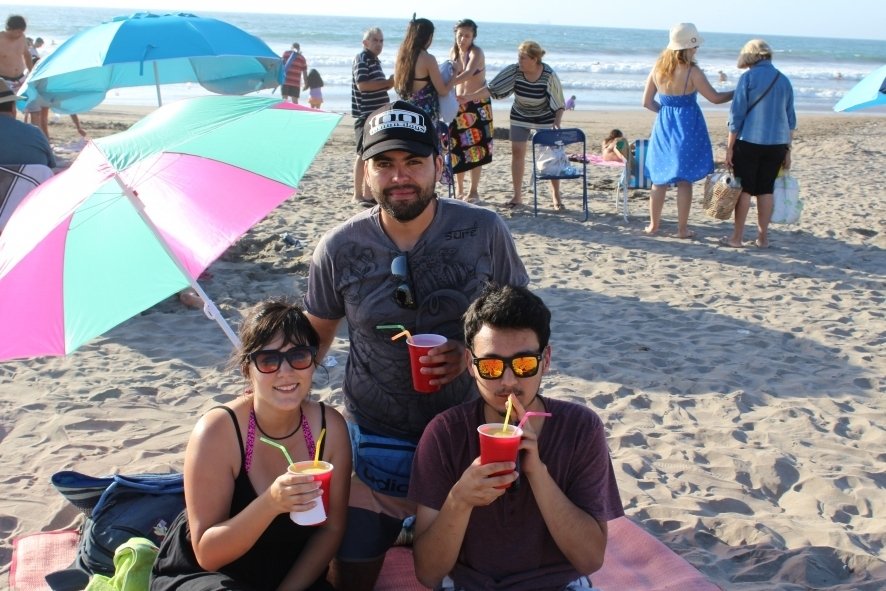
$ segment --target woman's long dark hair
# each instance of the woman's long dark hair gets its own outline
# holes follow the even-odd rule
[[[399,48],[395,64],[394,81],[394,88],[400,97],[406,98],[412,95],[412,88],[415,78],[415,68],[419,54],[426,49],[434,34],[434,24],[429,20],[424,18],[414,19],[408,25],[403,42]]]

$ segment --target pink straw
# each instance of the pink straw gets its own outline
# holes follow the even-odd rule
[[[522,428],[525,422],[530,418],[534,416],[538,416],[551,417],[553,414],[546,412],[540,412],[530,411],[526,412],[518,424],[518,428]]]

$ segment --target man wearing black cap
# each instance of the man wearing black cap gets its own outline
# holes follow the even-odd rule
[[[57,166],[55,156],[47,138],[38,127],[17,120],[15,116],[15,102],[19,97],[9,90],[0,90],[0,148],[0,165],[7,164],[40,164],[53,168]]]
[[[399,100],[375,110],[365,122],[361,156],[367,181],[378,204],[325,234],[313,254],[305,303],[309,318],[320,336],[320,356],[329,351],[342,317],[347,319],[350,345],[343,387],[353,445],[355,475],[352,479],[347,531],[331,573],[332,583],[341,590],[372,589],[388,549],[397,538],[404,518],[415,513],[415,505],[406,499],[414,447],[428,422],[439,412],[477,396],[476,386],[465,371],[462,315],[487,282],[525,286],[529,280],[506,225],[496,213],[456,200],[438,198],[433,191],[444,167],[435,132],[425,111]],[[400,325],[413,334],[433,333],[446,336],[449,341],[429,351],[424,363],[436,365],[422,370],[440,390],[428,395],[414,391],[406,339],[391,340],[398,331],[378,327],[386,325]]]

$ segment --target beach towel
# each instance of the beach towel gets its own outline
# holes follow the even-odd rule
[[[132,537],[126,542],[117,547],[114,556],[114,573],[112,578],[95,573],[84,591],[148,591],[150,580],[151,570],[159,549],[154,543],[147,539],[139,537]]]
[[[493,113],[490,99],[485,99],[481,101],[471,101],[461,105],[458,114],[452,122],[449,129],[452,164],[453,172],[458,173],[465,172],[473,168],[487,164],[492,161],[493,139],[494,134],[493,123]]]
[[[621,169],[624,167],[624,163],[620,161],[603,160],[602,155],[590,153],[587,153],[583,155],[575,153],[571,153],[567,156],[569,160],[575,162],[581,162],[583,161],[596,166],[601,166]]]
[[[52,169],[44,165],[30,164],[32,165],[10,165],[0,166],[0,232],[2,232],[9,218],[15,209],[33,188],[53,176]]]
[[[634,189],[651,189],[652,183],[646,163],[646,159],[649,145],[649,139],[638,139],[633,142],[633,156],[631,160],[632,167],[628,187]]]
[[[603,568],[590,576],[594,587],[609,591],[625,590],[636,591],[720,591],[720,587],[710,581],[692,565],[626,516],[608,522],[609,536]],[[10,577],[10,591],[45,591],[48,587],[26,587],[12,584],[25,581],[22,572],[24,566],[34,572],[28,580],[38,579],[53,567],[43,568],[44,556],[52,552],[57,553],[54,559],[57,564],[67,564],[73,559],[76,543],[76,532],[47,532],[21,538],[15,542]],[[375,591],[426,591],[415,577],[411,547],[397,546],[388,551]],[[62,548],[52,542],[55,535],[74,535],[74,543],[68,541]],[[32,538],[25,544],[20,540]]]
[[[46,574],[64,568],[71,563],[74,557],[80,534],[75,530],[54,531],[33,533],[17,537],[13,540],[12,555],[9,573],[9,591],[51,591],[44,577]]]
[[[452,89],[448,94],[439,96],[439,119],[448,126],[453,120],[458,112],[459,106],[455,91],[454,85]],[[439,68],[442,79],[444,83],[448,83],[454,75],[454,65],[450,59],[440,64]]]

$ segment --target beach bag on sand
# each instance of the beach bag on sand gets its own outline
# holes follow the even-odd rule
[[[172,521],[185,509],[183,475],[179,473],[123,475],[96,478],[72,471],[63,471],[52,475],[52,483],[59,492],[86,514],[87,518],[83,525],[74,563],[67,569],[46,575],[46,579],[53,590],[83,589],[93,574],[113,576],[115,571],[114,557],[118,547],[135,537],[146,538],[159,547]]]
[[[559,143],[554,145],[541,145],[538,149],[536,159],[536,170],[539,177],[555,177],[568,172],[571,167],[563,144]]]
[[[727,170],[718,170],[707,177],[704,188],[703,209],[706,214],[717,219],[726,220],[732,216],[742,191],[740,182]]]
[[[771,222],[779,224],[794,224],[799,221],[804,205],[800,195],[799,181],[795,177],[786,172],[776,179],[773,194],[773,211]]]

